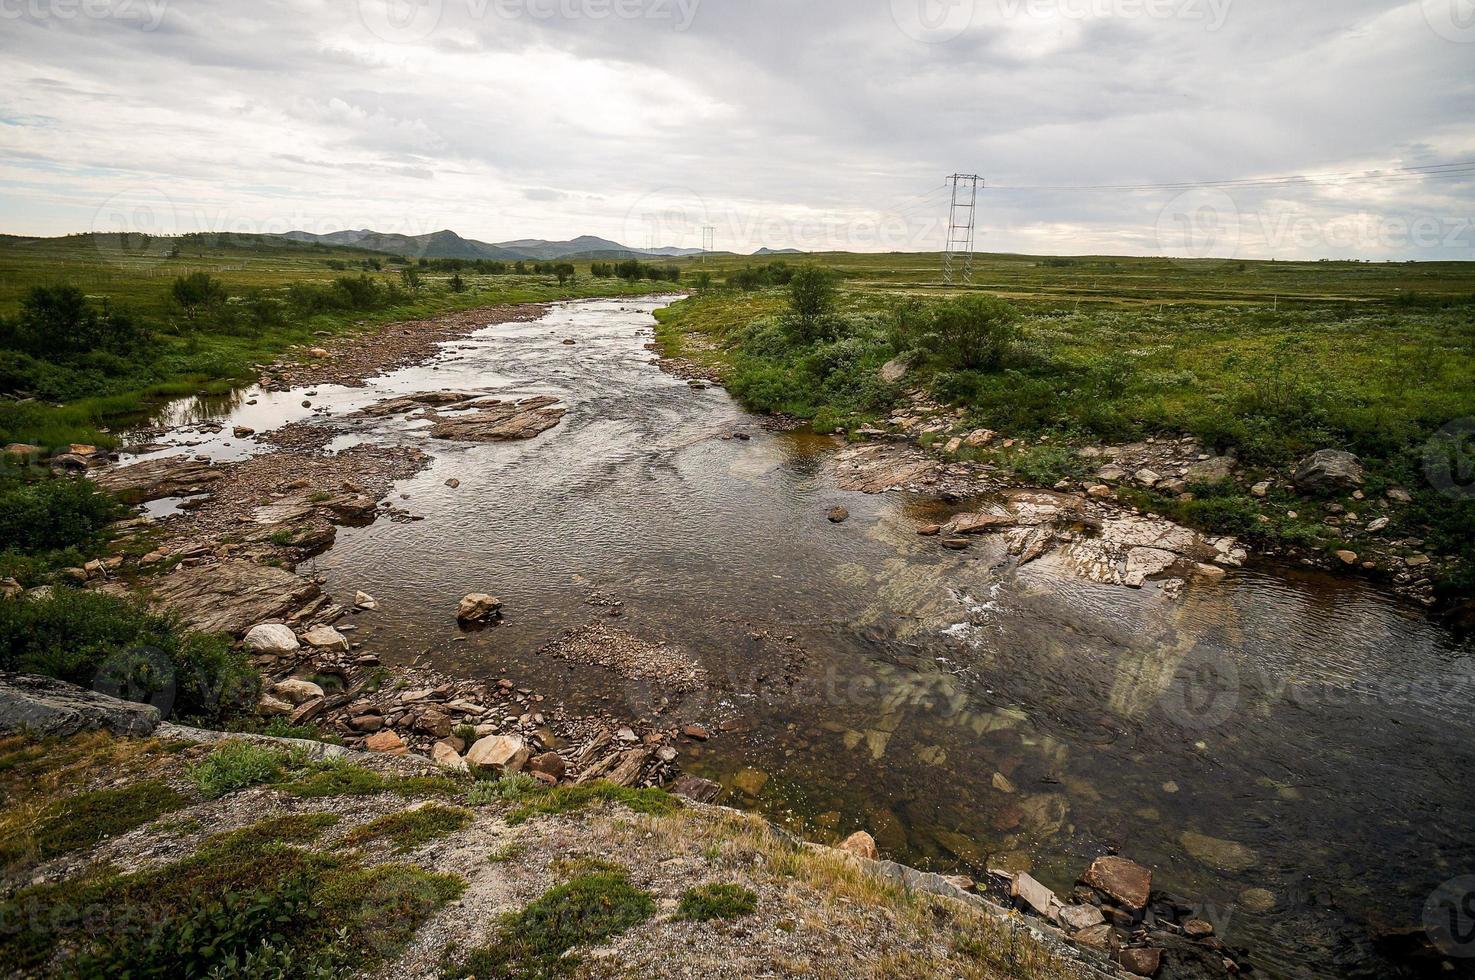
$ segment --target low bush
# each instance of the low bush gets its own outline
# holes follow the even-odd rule
[[[704,922],[716,919],[734,919],[753,913],[757,906],[757,895],[747,888],[734,884],[709,884],[688,889],[681,897],[676,914],[677,919],[699,922]]]
[[[190,778],[201,794],[211,799],[216,799],[236,790],[279,781],[290,762],[289,757],[282,751],[246,742],[228,741],[218,746],[201,762],[190,770]]]

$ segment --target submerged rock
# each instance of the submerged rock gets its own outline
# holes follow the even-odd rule
[[[1114,902],[1135,913],[1140,913],[1145,909],[1151,893],[1152,871],[1126,858],[1117,856],[1105,856],[1095,860],[1081,878],[1081,883],[1095,889]]]
[[[1228,873],[1238,873],[1253,867],[1259,863],[1258,853],[1245,845],[1192,832],[1184,832],[1179,840],[1191,856],[1208,867]]]

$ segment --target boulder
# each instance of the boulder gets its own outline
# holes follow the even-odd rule
[[[1072,933],[1088,930],[1104,923],[1105,919],[1100,909],[1093,905],[1084,904],[1067,906],[1059,912],[1059,921]]]
[[[861,831],[853,834],[839,845],[839,849],[868,860],[879,860],[879,852],[874,838],[868,833]]]
[[[1041,916],[1049,918],[1060,903],[1053,891],[1026,873],[1021,872],[1014,875],[1010,887],[1010,897],[1021,903]]]
[[[376,600],[370,595],[361,591],[357,591],[355,598],[355,607],[362,610],[377,610],[379,606]]]
[[[444,742],[438,742],[433,746],[431,757],[433,762],[445,768],[463,772],[469,770],[469,764],[452,746]]]
[[[458,621],[465,623],[485,623],[499,617],[502,607],[501,600],[486,594],[471,594],[462,599],[458,607]]]
[[[1220,456],[1204,461],[1197,462],[1189,466],[1185,479],[1188,484],[1205,485],[1214,485],[1226,482],[1233,478],[1236,465],[1235,460],[1229,457]]]
[[[272,693],[281,700],[285,701],[295,706],[301,706],[315,699],[320,699],[324,697],[324,691],[319,685],[305,680],[293,678],[277,682],[273,687]]]
[[[1164,479],[1161,475],[1152,470],[1147,468],[1142,468],[1134,474],[1133,479],[1140,484],[1148,488],[1156,487]]]
[[[1296,471],[1294,478],[1296,485],[1303,490],[1316,492],[1349,491],[1361,487],[1364,482],[1364,472],[1359,458],[1349,452],[1328,449],[1316,452],[1301,462]]]
[[[44,737],[66,737],[82,732],[103,729],[122,735],[143,736],[151,734],[162,720],[159,710],[153,706],[124,701],[51,678],[32,675],[0,673],[0,735],[24,733]]]
[[[1126,858],[1117,856],[1107,856],[1096,859],[1079,881],[1100,892],[1116,903],[1136,913],[1144,911],[1151,891],[1152,871]]]
[[[1162,953],[1161,949],[1141,948],[1122,949],[1119,954],[1119,960],[1124,969],[1135,976],[1150,977],[1155,976],[1161,967],[1162,961]]]
[[[292,629],[282,624],[261,624],[252,628],[245,637],[245,645],[251,652],[260,654],[281,655],[293,653],[300,648],[300,644]]]
[[[324,625],[316,627],[305,634],[302,639],[308,645],[317,649],[322,649],[347,653],[350,649],[350,641],[334,627]]]
[[[256,713],[264,717],[288,717],[294,713],[294,706],[290,703],[270,695],[262,695],[259,700]]]
[[[828,519],[831,523],[840,524],[848,521],[851,516],[849,510],[843,506],[834,506],[827,512]]]
[[[405,755],[408,751],[407,747],[402,738],[396,732],[385,730],[370,736],[364,743],[365,750],[376,753],[398,755]]]
[[[110,492],[126,503],[135,504],[198,492],[224,478],[225,474],[210,463],[183,456],[172,456],[121,467],[114,467],[98,474],[94,480],[101,488]]]
[[[1115,931],[1111,925],[1104,923],[1078,932],[1072,937],[1075,943],[1086,948],[1107,952],[1113,951],[1118,943]]]
[[[722,787],[719,783],[688,774],[683,774],[666,789],[673,795],[700,803],[709,803],[715,800],[722,792]]]
[[[903,355],[886,362],[880,370],[880,376],[882,381],[887,384],[898,384],[906,377],[912,366],[912,357]]]
[[[531,751],[521,737],[514,736],[492,735],[478,741],[467,754],[466,759],[470,766],[502,774],[521,772],[531,757]]]
[[[529,772],[545,774],[553,777],[555,782],[563,777],[566,771],[566,764],[562,757],[553,752],[546,752],[532,759],[528,766]]]

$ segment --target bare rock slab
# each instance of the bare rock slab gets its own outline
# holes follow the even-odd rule
[[[161,722],[160,712],[154,706],[124,701],[51,678],[32,675],[0,673],[0,734],[8,735],[25,732],[36,735],[66,737],[82,732],[103,729],[122,735],[143,736],[151,734]]]
[[[1151,892],[1152,871],[1126,858],[1115,856],[1107,856],[1096,859],[1081,878],[1082,883],[1102,893],[1118,904],[1134,912],[1140,912],[1145,909]]]
[[[220,632],[239,638],[255,625],[265,621],[286,619],[320,595],[320,589],[314,582],[281,569],[249,562],[233,562],[180,569],[160,579],[152,592],[153,599],[180,615],[189,626],[203,632]]]
[[[140,503],[201,492],[225,477],[225,473],[211,464],[180,456],[157,459],[124,467],[112,468],[98,473],[94,478],[98,486],[127,503]]]

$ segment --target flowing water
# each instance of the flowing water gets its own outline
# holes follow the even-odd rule
[[[868,496],[836,491],[825,463],[837,446],[830,438],[766,432],[720,389],[695,390],[650,364],[651,313],[663,300],[560,304],[539,322],[501,325],[448,345],[434,361],[373,380],[367,389],[320,388],[302,410],[303,392],[245,392],[229,400],[172,405],[168,421],[225,420],[227,436],[203,436],[193,451],[223,459],[254,450],[228,438],[232,424],[264,429],[311,415],[342,429],[334,449],[362,440],[426,449],[433,465],[396,489],[396,503],[424,520],[341,530],[336,546],[314,563],[334,594],[373,593],[382,611],[360,618],[357,639],[392,663],[423,654],[450,674],[514,679],[578,710],[727,725],[711,742],[683,744],[683,768],[734,786],[731,798],[819,839],[868,829],[888,855],[936,870],[1022,867],[1064,894],[1090,859],[1113,848],[1157,869],[1156,884],[1198,905],[1229,943],[1249,947],[1263,976],[1415,976],[1376,936],[1422,925],[1425,902],[1442,883],[1475,872],[1471,782],[1475,645],[1364,584],[1259,565],[1169,599],[1153,584],[1139,592],[1082,580],[1051,556],[1017,571],[998,545],[982,541],[969,553],[946,552],[915,530],[956,510],[903,494]],[[341,417],[388,395],[448,388],[492,388],[509,395],[557,394],[570,409],[561,426],[531,442],[493,445],[432,444],[419,421]],[[690,652],[714,681],[710,693],[665,702],[660,689],[537,655],[561,632],[607,616],[593,592],[624,603],[616,627]],[[468,592],[493,592],[505,602],[506,626],[464,635],[453,623],[456,600]],[[824,514],[837,503],[854,515],[837,527]]]

